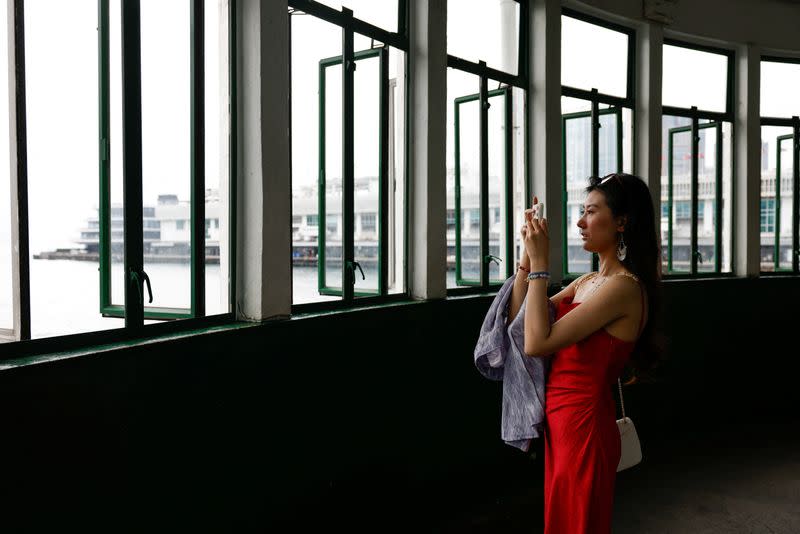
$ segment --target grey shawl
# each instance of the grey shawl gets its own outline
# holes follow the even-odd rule
[[[474,352],[474,363],[481,374],[490,380],[503,381],[503,393],[501,423],[501,437],[507,444],[525,451],[529,450],[532,439],[542,437],[545,411],[545,384],[552,357],[529,357],[524,355],[524,317],[527,295],[512,323],[507,326],[508,305],[516,276],[512,276],[504,282],[490,306],[484,319]],[[548,298],[550,325],[555,321],[556,308]]]

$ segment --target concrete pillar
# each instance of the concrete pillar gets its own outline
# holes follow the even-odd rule
[[[237,319],[253,321],[289,317],[291,310],[291,235],[290,214],[291,208],[289,134],[289,42],[287,0],[264,2],[257,0],[241,0],[237,3],[238,95],[238,136],[239,144],[237,236]],[[322,232],[325,223],[320,221]]]
[[[735,200],[733,208],[734,230],[734,271],[738,276],[757,277],[760,271],[760,168],[761,160],[760,107],[760,48],[752,44],[738,46],[736,51],[735,110],[735,140],[734,157],[736,161],[734,183],[734,196]]]
[[[634,174],[642,177],[649,186],[655,215],[656,235],[661,236],[660,225],[662,133],[662,75],[663,53],[663,28],[659,23],[647,23],[636,32],[636,74],[635,85],[636,89],[635,132],[634,142],[635,162]],[[668,243],[661,243],[662,248],[666,248]]]
[[[561,55],[561,6],[559,0],[533,0],[530,21],[522,21],[530,25],[529,34],[531,38],[530,70],[531,74],[528,120],[530,127],[529,161],[531,165],[531,196],[538,196],[540,201],[544,201],[551,239],[550,244],[549,266],[552,284],[560,283],[565,267],[562,260],[563,245],[560,237],[563,231],[562,214],[561,103]],[[526,206],[532,201],[529,197],[526,201]]]
[[[410,82],[409,167],[409,292],[413,299],[446,298],[446,149],[447,99],[446,0],[416,0],[410,3],[410,50],[409,65],[411,76]]]

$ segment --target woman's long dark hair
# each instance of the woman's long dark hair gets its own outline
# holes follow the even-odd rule
[[[648,187],[644,180],[638,176],[622,173],[615,173],[601,185],[602,178],[594,176],[589,178],[590,183],[585,190],[587,194],[595,190],[602,192],[614,217],[627,216],[627,221],[622,234],[627,248],[625,259],[621,262],[626,269],[637,276],[643,284],[649,300],[647,322],[635,345],[627,366],[631,378],[625,382],[626,385],[638,382],[655,382],[654,370],[664,361],[666,353],[666,338],[663,333],[662,286],[662,261],[660,239],[656,232],[653,200]]]

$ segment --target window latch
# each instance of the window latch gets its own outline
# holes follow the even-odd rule
[[[359,262],[355,261],[351,262],[348,261],[347,264],[348,268],[352,274],[352,283],[355,284],[355,268],[357,267],[360,272],[361,272],[362,276],[362,280],[365,280],[365,276]]]
[[[151,285],[149,277],[144,270],[140,270],[142,271],[131,270],[130,275],[130,280],[135,283],[140,297],[140,302],[144,305],[144,298],[142,290],[142,282],[146,283],[149,299],[148,303],[152,303],[153,299]]]
[[[490,254],[485,257],[485,261],[488,262],[493,262],[497,264],[499,266],[501,261],[503,261],[498,257]]]
[[[702,254],[700,251],[695,251],[694,253],[698,259],[699,263],[703,263]]]

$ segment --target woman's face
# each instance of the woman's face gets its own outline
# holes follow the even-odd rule
[[[616,225],[611,209],[607,206],[604,193],[594,189],[587,195],[584,205],[581,209],[581,216],[577,222],[583,242],[583,249],[592,252],[599,252],[609,247],[617,247],[617,232],[624,230],[624,225]]]

